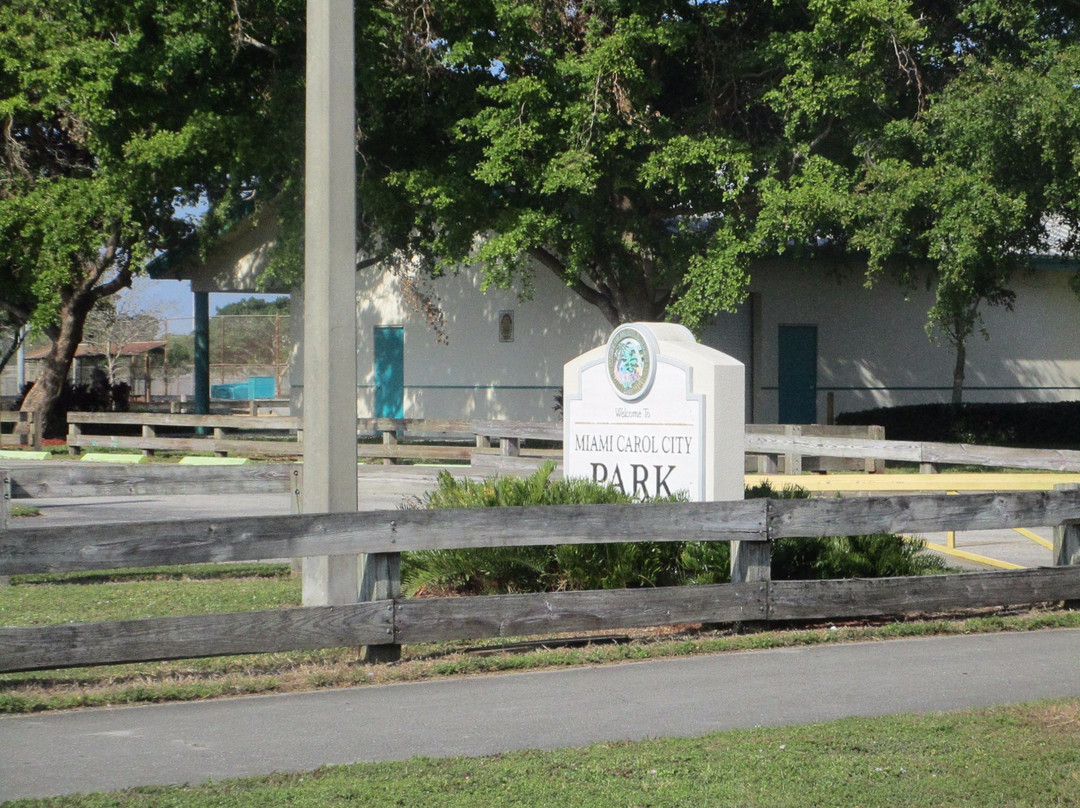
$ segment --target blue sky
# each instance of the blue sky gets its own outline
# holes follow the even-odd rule
[[[143,277],[135,277],[130,294],[134,296],[133,308],[150,311],[164,318],[181,320],[193,318],[193,298],[190,281],[164,280],[154,280]],[[210,312],[213,316],[219,307],[250,297],[255,297],[271,300],[281,296],[274,294],[270,295],[246,293],[233,294],[213,293],[210,297]],[[178,333],[183,329],[170,327],[171,332]]]

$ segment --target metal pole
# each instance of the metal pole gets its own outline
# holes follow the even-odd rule
[[[194,391],[195,413],[203,415],[209,414],[210,387],[209,372],[209,292],[194,292]]]

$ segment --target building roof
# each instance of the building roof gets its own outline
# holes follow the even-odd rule
[[[123,344],[115,354],[122,356],[138,356],[159,350],[163,350],[167,344],[165,340],[153,340],[149,341],[136,341]],[[75,359],[90,358],[105,356],[104,351],[100,350],[100,345],[91,345],[87,343],[80,343],[75,354]],[[38,361],[44,359],[50,351],[50,345],[26,352],[26,361]]]

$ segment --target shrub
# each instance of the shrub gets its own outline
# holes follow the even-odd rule
[[[685,543],[646,542],[593,545],[481,548],[426,551],[404,554],[402,575],[405,592],[411,595],[422,592],[440,594],[485,594],[656,586],[678,583],[679,557]],[[551,480],[555,464],[548,462],[527,478],[493,477],[480,482],[455,478],[447,472],[439,472],[437,489],[411,503],[410,507],[435,508],[600,504],[632,503],[633,498],[614,488],[579,479]],[[674,497],[658,501],[674,501],[680,498]]]
[[[487,594],[722,583],[730,580],[730,545],[726,542],[681,542],[677,541],[436,550],[407,553],[403,556],[403,583],[406,594]],[[891,535],[778,540],[772,547],[772,575],[778,580],[915,575],[944,570],[944,561],[924,552],[922,544]],[[632,503],[634,499],[613,488],[582,480],[551,480],[554,464],[549,463],[527,478],[495,477],[479,482],[455,479],[447,472],[440,472],[437,489],[412,502],[409,507],[438,508]],[[746,490],[746,497],[808,498],[807,490],[791,486],[777,492],[767,483]]]
[[[943,559],[925,551],[925,542],[891,534],[870,534],[853,536],[779,539],[772,544],[771,571],[773,580],[825,580],[829,579],[894,577],[941,573],[947,568]],[[810,497],[808,491],[796,486],[787,486],[778,492],[767,482],[746,490],[746,498],[802,499]]]
[[[889,440],[898,440],[995,445],[1044,446],[1080,445],[1080,401],[1060,402],[937,404],[914,405],[841,413],[836,420],[839,425],[882,425]]]
[[[47,417],[43,437],[50,438],[61,438],[67,435],[67,413],[72,411],[81,412],[99,412],[103,411],[128,412],[130,405],[130,386],[123,381],[111,386],[107,383],[85,384],[75,384],[68,380],[64,384],[59,395]],[[33,386],[34,382],[27,382],[22,389],[16,407],[21,407],[23,401]]]

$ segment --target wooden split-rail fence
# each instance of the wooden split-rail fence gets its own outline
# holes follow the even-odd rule
[[[1080,602],[1080,490],[1067,491],[807,500],[752,500],[732,502],[434,510],[404,510],[147,523],[83,525],[78,530],[25,527],[0,531],[0,576],[290,557],[398,553],[415,550],[638,541],[732,541],[732,583],[720,585],[445,598],[404,598],[399,595],[364,603],[235,613],[59,625],[0,628],[0,672],[347,646],[376,646],[705,622],[746,622],[835,619],[1056,601]],[[1054,567],[1017,571],[860,580],[770,581],[770,544],[777,539],[886,532],[901,533],[1008,528],[1020,526],[1054,526]]]
[[[71,454],[101,448],[134,450],[150,456],[159,451],[210,452],[220,456],[235,454],[300,457],[303,453],[302,420],[296,416],[197,415],[164,413],[70,413],[68,419],[67,445]],[[467,461],[490,472],[519,471],[534,467],[544,460],[561,458],[561,450],[549,447],[563,442],[562,424],[502,421],[360,418],[357,423],[358,457],[392,463],[402,460],[437,461]],[[801,454],[775,450],[772,444],[748,460],[747,471],[798,473],[805,470],[846,470],[883,471],[885,462],[881,458]],[[747,435],[764,440],[789,436],[803,439],[878,440],[885,438],[881,426],[786,426],[750,424],[746,429]]]
[[[67,445],[70,453],[79,455],[83,450],[105,448],[138,450],[149,456],[158,451],[209,452],[222,456],[233,454],[279,456],[303,456],[303,423],[299,416],[198,415],[162,413],[92,413],[70,412],[68,416]],[[523,422],[415,419],[360,418],[357,422],[358,454],[359,459],[467,461],[476,453],[519,455],[521,443],[527,440],[562,441],[561,425]],[[544,457],[545,451],[535,450],[529,453],[536,457]],[[125,427],[129,434],[122,434],[113,427]]]
[[[0,410],[0,450],[5,446],[25,446],[33,444],[36,428],[33,413],[28,412]],[[28,425],[24,434],[15,434],[19,424]]]

